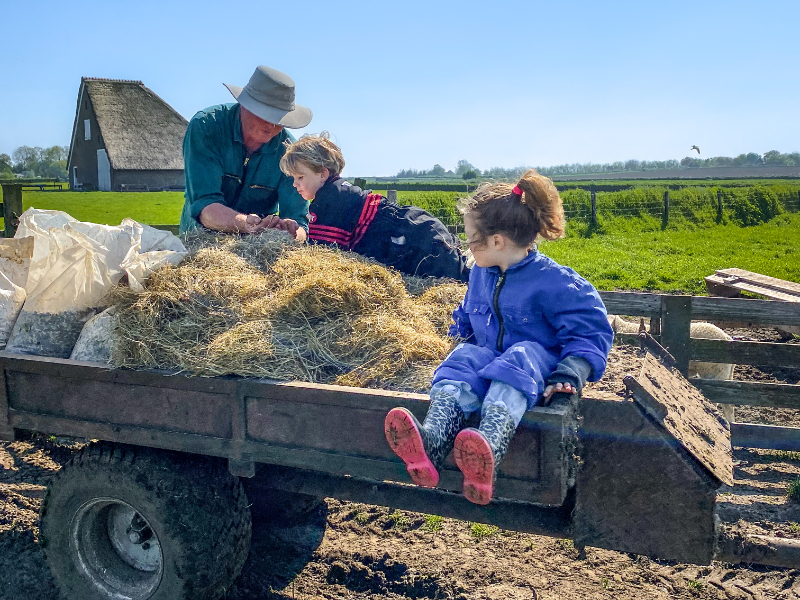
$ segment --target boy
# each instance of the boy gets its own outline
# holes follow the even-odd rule
[[[286,150],[280,162],[281,171],[294,178],[294,186],[304,199],[311,201],[309,220],[309,239],[315,242],[333,245],[374,259],[401,272],[417,276],[447,277],[466,282],[470,274],[459,241],[438,219],[418,207],[398,205],[377,194],[362,190],[339,177],[345,163],[340,149],[330,140],[327,131],[319,135],[305,135],[293,143],[285,143]]]

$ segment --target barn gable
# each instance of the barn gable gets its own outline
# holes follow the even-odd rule
[[[91,78],[84,77],[81,82],[68,162],[71,182],[84,189],[163,189],[183,186],[183,171],[182,142],[188,123],[184,118],[140,81]]]

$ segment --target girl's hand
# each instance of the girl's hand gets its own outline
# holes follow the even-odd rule
[[[566,393],[570,394],[578,392],[570,383],[555,383],[547,386],[544,391],[543,396],[544,399],[547,400],[555,393]]]

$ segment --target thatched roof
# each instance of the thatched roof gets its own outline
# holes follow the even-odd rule
[[[140,81],[91,78],[83,77],[80,99],[87,92],[95,113],[112,168],[116,170],[183,170],[182,141],[189,122]]]

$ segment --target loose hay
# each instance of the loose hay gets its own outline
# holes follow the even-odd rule
[[[447,280],[410,280],[416,296],[410,294],[401,275],[358,255],[321,246],[299,246],[283,232],[268,231],[258,236],[231,236],[206,233],[194,234],[185,241],[192,254],[179,266],[162,269],[151,276],[142,294],[120,287],[111,295],[117,311],[112,362],[116,367],[178,370],[204,376],[235,375],[415,391],[427,390],[431,374],[452,347],[453,340],[445,336],[453,308],[462,300],[466,286]]]

